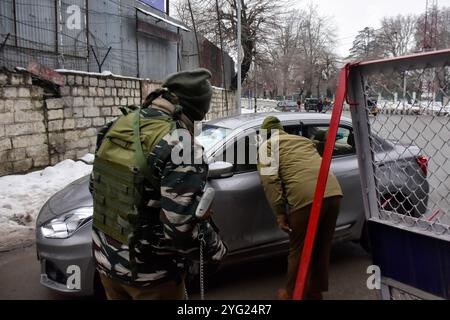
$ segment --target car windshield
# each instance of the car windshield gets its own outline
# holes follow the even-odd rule
[[[232,130],[226,128],[208,125],[204,125],[202,129],[202,132],[196,138],[199,143],[204,147],[205,151],[209,151],[209,149],[218,143],[226,138],[227,134],[231,133]]]

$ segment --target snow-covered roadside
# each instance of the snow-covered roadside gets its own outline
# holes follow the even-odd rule
[[[93,160],[93,154],[88,154],[77,161],[69,160],[65,160],[53,166],[50,166],[42,170],[23,175],[12,175],[0,177],[0,251],[3,251],[33,243],[34,239],[35,221],[40,209],[47,200],[55,193],[60,190],[73,181],[90,173],[92,169],[92,165],[87,164]]]

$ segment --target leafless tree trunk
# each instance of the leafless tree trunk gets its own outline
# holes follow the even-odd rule
[[[417,17],[413,15],[402,16],[401,14],[395,17],[383,18],[381,22],[382,26],[377,35],[377,41],[383,50],[385,56],[395,57],[405,55],[413,50],[414,42],[415,27],[417,22]]]
[[[241,66],[242,82],[245,80],[250,69],[252,62],[256,55],[265,52],[273,29],[278,25],[280,17],[289,0],[272,1],[270,0],[240,0],[242,7],[241,15],[242,33],[241,43],[243,54],[243,58]],[[236,42],[237,28],[236,23],[237,19],[236,12],[236,0],[219,0],[219,19],[217,19],[216,2],[209,0],[191,0],[192,10],[195,17],[197,31],[214,43],[218,37],[220,24],[225,48],[235,52],[237,49]],[[189,10],[187,0],[181,0],[176,7],[177,14],[182,21],[191,27],[192,24],[187,13]],[[231,88],[237,88],[237,73],[232,81]],[[256,44],[258,44],[258,54],[256,51]]]

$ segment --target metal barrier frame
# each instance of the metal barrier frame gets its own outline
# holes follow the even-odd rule
[[[405,299],[392,299],[395,300],[444,300],[443,298],[429,293],[413,287],[400,282],[390,278],[385,277],[381,281],[381,298],[384,300],[390,300],[392,296],[392,290],[395,290],[403,294],[409,296]]]
[[[374,163],[372,162],[373,156],[370,146],[367,142],[370,141],[370,134],[371,130],[366,106],[367,102],[364,92],[364,83],[369,75],[391,72],[401,72],[412,68],[419,69],[426,68],[441,67],[446,63],[450,63],[450,49],[437,51],[422,53],[413,55],[383,60],[378,60],[351,64],[349,67],[348,90],[348,97],[351,101],[350,106],[353,125],[360,172],[364,206],[367,220],[376,222],[396,227],[405,230],[440,239],[450,241],[450,227],[445,225],[439,225],[447,230],[446,234],[440,235],[416,226],[412,227],[403,223],[393,223],[392,221],[380,219],[381,212],[378,206]],[[421,224],[427,224],[431,227],[434,223],[421,220]],[[396,215],[391,212],[390,215]]]
[[[392,227],[402,229],[402,244],[406,241],[413,241],[410,232],[423,236],[417,242],[436,238],[440,240],[440,244],[433,244],[427,243],[416,252],[417,257],[423,256],[426,248],[433,247],[436,252],[441,249],[446,250],[450,241],[450,232],[445,235],[441,235],[409,226],[405,224],[399,224],[380,219],[381,212],[378,207],[377,192],[375,181],[375,169],[372,161],[374,157],[370,147],[370,124],[368,120],[367,103],[364,93],[364,87],[365,77],[372,74],[393,71],[405,71],[412,67],[417,69],[443,66],[443,62],[450,64],[450,50],[442,50],[389,59],[347,64],[343,67],[340,72],[336,96],[319,174],[306,235],[300,262],[293,297],[294,301],[303,299],[317,227],[332,156],[338,125],[345,100],[351,106],[351,110],[354,134],[360,172],[364,206],[369,229],[373,229],[374,235],[377,224],[386,226],[392,233]],[[384,260],[390,254],[385,252],[386,244],[381,244],[376,258],[392,272],[393,264]],[[434,276],[434,280],[450,284],[450,277],[445,270],[440,270],[439,274]],[[444,296],[450,296],[450,285],[447,293],[444,288],[434,289]],[[405,278],[407,283],[416,284],[408,274]],[[416,289],[422,292],[423,283],[417,283]],[[408,262],[399,261],[402,267],[409,267]],[[438,263],[445,264],[442,259]],[[449,231],[450,226],[444,226]],[[411,284],[409,288],[416,288]]]

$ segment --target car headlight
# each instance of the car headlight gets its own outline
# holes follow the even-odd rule
[[[70,237],[77,229],[92,217],[93,213],[93,207],[86,207],[84,208],[78,208],[63,214],[57,218],[53,219],[41,226],[42,233],[45,238],[54,238],[61,239]]]

